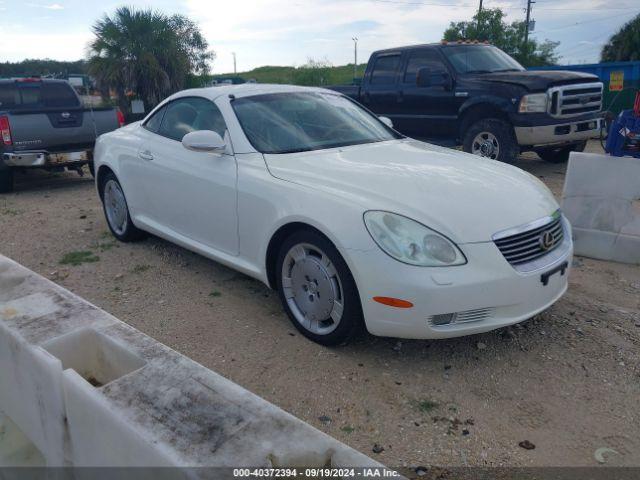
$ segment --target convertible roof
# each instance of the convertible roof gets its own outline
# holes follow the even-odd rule
[[[330,90],[314,87],[310,87],[276,84],[266,84],[246,83],[248,84],[229,85],[225,85],[203,88],[185,90],[172,95],[171,98],[178,98],[184,96],[196,95],[206,97],[212,100],[225,95],[232,95],[238,98],[262,94],[294,92],[316,92],[337,93]]]

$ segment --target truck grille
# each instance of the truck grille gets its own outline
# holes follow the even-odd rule
[[[561,215],[558,214],[553,216],[551,220],[541,226],[537,226],[525,231],[513,235],[496,238],[494,236],[494,242],[505,258],[512,265],[518,265],[532,261],[547,254],[556,248],[561,244],[564,237]]]
[[[559,118],[565,118],[590,113],[599,112],[602,107],[603,84],[598,81],[593,83],[569,85],[550,88],[549,91],[550,100],[549,107],[549,114],[554,117]]]

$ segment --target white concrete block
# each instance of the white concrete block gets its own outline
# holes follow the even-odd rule
[[[67,291],[0,255],[0,407],[41,454],[47,465],[99,466],[196,467],[262,466],[267,467],[382,467],[378,463],[314,428],[212,371],[170,349]]]
[[[571,152],[562,197],[562,210],[573,226],[575,254],[601,259],[640,264],[640,160],[628,157],[613,157],[605,155]]]

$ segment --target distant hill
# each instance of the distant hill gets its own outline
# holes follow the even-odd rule
[[[221,79],[233,77],[241,77],[245,80],[253,79],[259,83],[267,83],[309,85],[317,86],[324,85],[351,84],[353,80],[353,64],[339,66],[303,66],[299,67],[279,66],[265,66],[256,68],[252,70],[243,72],[215,75],[210,76],[211,79]],[[362,78],[367,64],[359,64],[358,69],[357,78]]]

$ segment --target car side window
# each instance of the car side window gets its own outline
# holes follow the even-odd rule
[[[434,86],[442,85],[444,82],[444,75],[447,71],[445,65],[435,49],[423,49],[411,52],[405,73],[403,83],[415,85],[417,80],[417,73],[420,68],[428,67],[431,71],[431,85]]]
[[[148,130],[154,133],[158,133],[166,110],[167,109],[166,104],[157,111],[147,120],[143,126]]]
[[[395,84],[396,74],[400,61],[400,54],[395,55],[387,55],[379,56],[376,60],[371,75],[371,84]]]
[[[188,133],[200,130],[210,130],[214,131],[224,138],[226,127],[222,114],[214,103],[207,99],[195,97],[187,97],[173,101],[168,105],[158,133],[166,137],[179,141]]]

